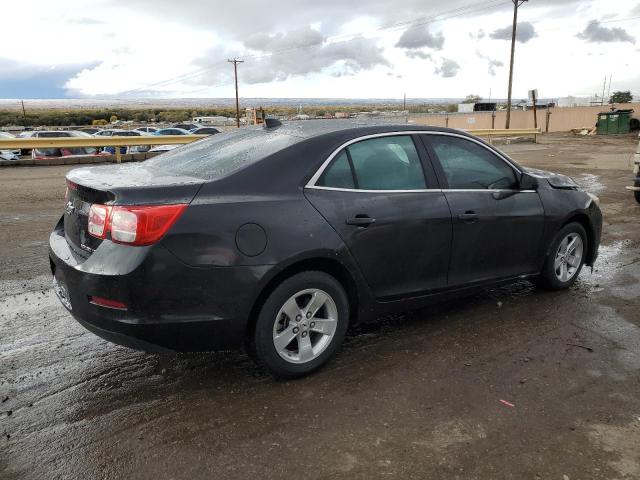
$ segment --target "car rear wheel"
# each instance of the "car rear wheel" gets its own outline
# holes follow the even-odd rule
[[[269,296],[261,308],[256,324],[254,337],[256,358],[267,367],[274,376],[285,378],[293,378],[303,376],[312,372],[328,361],[342,343],[348,326],[349,314],[349,305],[346,293],[340,283],[333,277],[323,272],[309,271],[296,274],[281,283]]]
[[[587,252],[587,236],[583,226],[578,223],[570,223],[561,229],[555,237],[550,249],[542,272],[540,278],[541,285],[552,290],[558,290],[567,288],[575,282],[583,266]]]

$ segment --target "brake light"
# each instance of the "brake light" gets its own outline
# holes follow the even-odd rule
[[[163,236],[181,215],[186,208],[186,204],[147,206],[110,206],[94,204],[90,207],[88,232],[93,236],[104,239],[110,233],[112,242],[140,246],[154,244]]]

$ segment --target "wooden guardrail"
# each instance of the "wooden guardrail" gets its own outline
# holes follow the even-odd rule
[[[486,137],[491,144],[494,137],[510,137],[533,136],[535,143],[539,143],[537,137],[541,133],[541,129],[468,129],[467,132],[478,137]]]
[[[77,147],[121,147],[145,145],[163,145],[184,144],[207,137],[209,135],[170,135],[160,136],[122,136],[100,137],[68,137],[36,138],[22,138],[0,139],[0,150],[25,149]],[[117,163],[121,163],[121,157],[120,148],[116,148],[115,151]]]

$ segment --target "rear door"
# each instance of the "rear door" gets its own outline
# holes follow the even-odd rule
[[[453,230],[453,236],[449,274],[449,285],[454,286],[475,282],[516,276],[535,272],[538,267],[539,250],[544,226],[544,209],[536,191],[519,189],[519,170],[481,142],[462,135],[429,133],[421,135],[435,159],[434,166],[443,185],[443,192],[451,209]]]
[[[315,176],[305,190],[305,195],[342,238],[358,264],[375,296],[380,299],[411,295],[446,286],[446,280],[451,239],[451,218],[446,200],[438,186],[432,166],[418,153],[424,150],[411,134],[384,134],[353,141],[335,154],[326,168]]]

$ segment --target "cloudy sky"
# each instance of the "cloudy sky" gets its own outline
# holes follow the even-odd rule
[[[51,98],[104,96],[129,97],[233,97],[233,69],[226,59],[236,57],[245,61],[239,67],[241,97],[389,98],[406,96],[417,98],[463,97],[468,94],[506,98],[513,3],[509,0],[320,0],[237,0],[230,2],[199,0],[26,0],[1,3],[2,35],[0,46],[0,98]],[[640,95],[640,2],[627,0],[529,0],[519,10],[519,26],[513,96],[525,97],[528,89],[537,88],[541,96],[591,95],[602,90],[603,76],[613,75],[612,90],[630,89]]]

